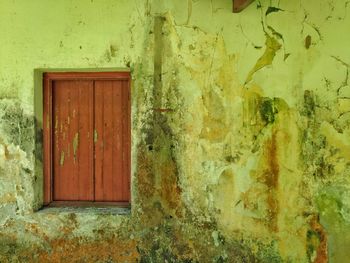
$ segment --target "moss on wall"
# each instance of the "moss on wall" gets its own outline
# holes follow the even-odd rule
[[[2,42],[0,49],[0,257],[2,262],[89,262],[347,262],[346,248],[350,246],[350,175],[350,99],[348,79],[350,60],[348,55],[350,18],[347,13],[350,6],[344,1],[258,1],[240,14],[232,14],[232,0],[133,1],[49,1],[0,0],[0,29]],[[110,68],[130,68],[132,77],[132,206],[130,214],[119,215],[94,211],[35,211],[42,205],[42,116],[40,108],[40,72],[34,68],[78,68],[97,69]]]

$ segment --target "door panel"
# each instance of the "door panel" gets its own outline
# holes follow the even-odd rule
[[[125,130],[128,129],[127,121],[124,121],[127,113],[122,113],[125,108],[125,104],[128,105],[125,95],[128,92],[124,83],[126,81],[111,81],[103,80],[95,82],[95,201],[129,201],[129,183],[127,165],[126,157],[128,153],[125,151],[123,152],[125,140]]]
[[[53,82],[53,135],[52,133],[53,141],[53,200],[60,201],[71,201],[75,200],[84,201],[94,201],[93,157],[93,81],[60,80]]]

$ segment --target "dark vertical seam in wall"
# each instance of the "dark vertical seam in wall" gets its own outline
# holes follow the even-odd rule
[[[153,103],[154,108],[160,108],[161,106],[162,88],[162,64],[163,46],[162,29],[163,31],[164,18],[159,16],[157,16],[156,18],[155,16],[154,27],[154,77],[153,82],[154,86],[153,93],[154,105]],[[153,116],[157,116],[156,114]]]
[[[153,95],[153,109],[161,108],[162,92],[162,72],[163,40],[163,32],[164,18],[160,16],[154,17],[154,62]],[[161,113],[153,110],[153,145],[156,138],[156,135],[161,135],[161,130],[160,123]],[[155,163],[153,163],[153,170],[155,181],[155,188],[160,188],[160,181],[159,174],[156,170]],[[155,149],[153,161],[156,162],[159,157],[157,149]]]

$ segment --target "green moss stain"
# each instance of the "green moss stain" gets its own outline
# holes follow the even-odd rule
[[[277,111],[275,107],[274,100],[272,99],[266,98],[262,98],[259,106],[259,110],[262,120],[267,123],[272,123],[275,121],[275,117],[276,111]]]
[[[314,114],[315,110],[315,102],[314,93],[312,91],[306,90],[304,93],[304,113],[307,117],[311,118]]]
[[[8,100],[0,98],[0,142],[6,138],[8,142],[12,143],[15,145],[17,145],[28,154],[32,154],[33,145],[34,129],[34,118],[26,113],[18,100]]]

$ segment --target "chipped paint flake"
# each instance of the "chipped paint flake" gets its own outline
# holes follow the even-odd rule
[[[61,151],[60,160],[60,166],[63,166],[64,165],[65,157],[65,152],[63,151]]]
[[[73,148],[74,162],[74,164],[76,160],[76,156],[79,145],[79,132],[77,132],[74,137],[73,142]]]
[[[58,117],[56,114],[55,119],[55,130],[59,129],[58,128]]]
[[[271,65],[276,55],[277,51],[281,49],[281,44],[274,38],[267,34],[266,35],[266,40],[265,44],[266,46],[264,54],[260,57],[253,68],[249,73],[245,82],[246,84],[250,82],[252,80],[253,76],[256,72],[269,65]]]
[[[98,139],[98,133],[96,129],[94,129],[94,143],[97,143]]]

